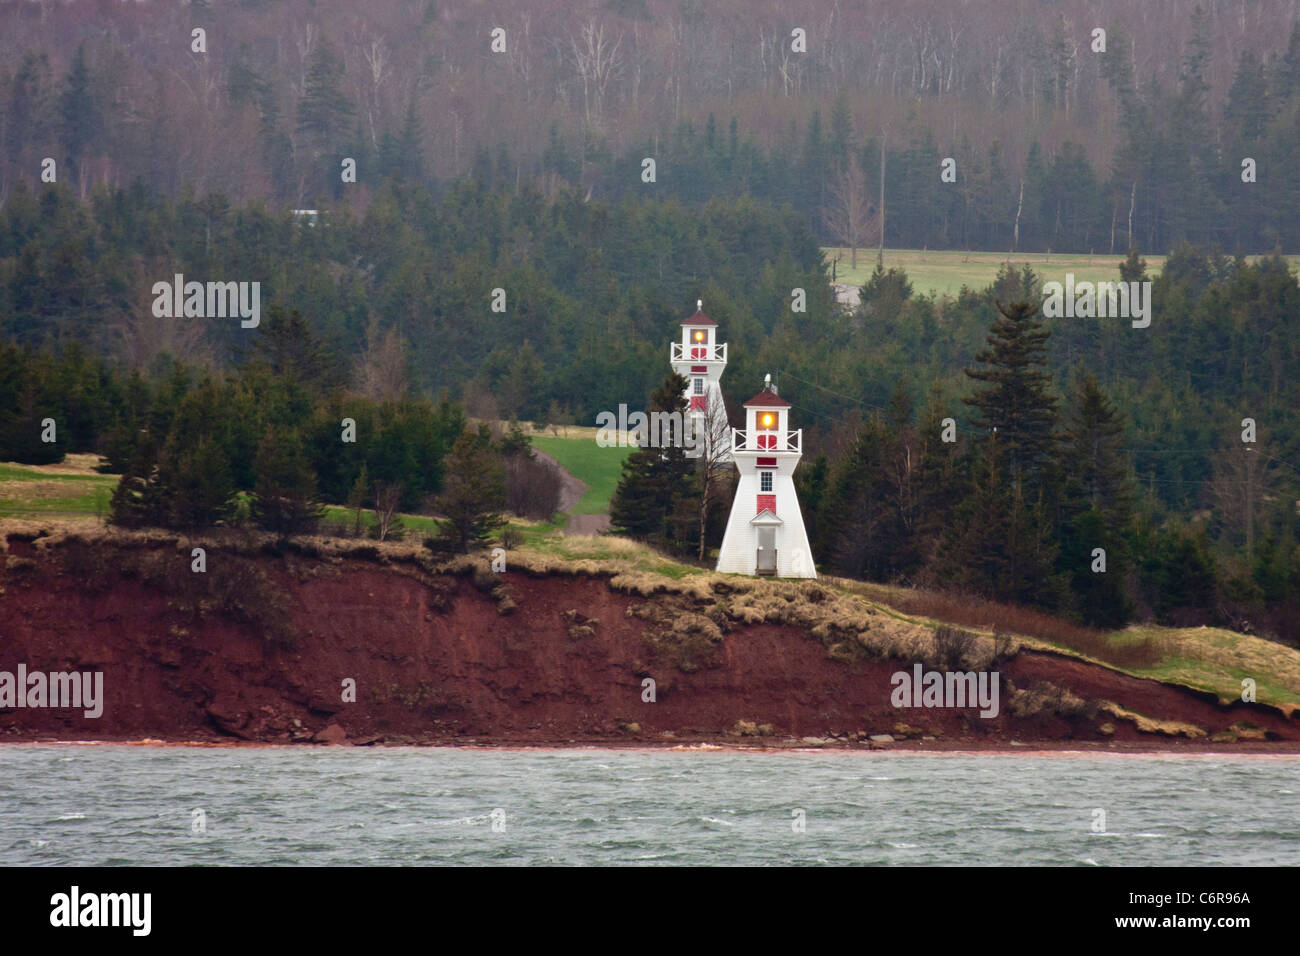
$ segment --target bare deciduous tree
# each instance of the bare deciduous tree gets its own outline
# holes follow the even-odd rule
[[[356,387],[368,397],[380,402],[397,401],[407,390],[408,386],[406,342],[396,328],[392,327],[381,333],[377,316],[371,316],[367,327],[365,352],[359,357],[356,372]]]
[[[698,518],[699,524],[699,559],[704,560],[706,552],[706,533],[708,517],[713,505],[719,501],[726,477],[733,469],[731,429],[720,393],[714,392],[710,397],[704,414],[698,421],[699,430],[695,437],[697,447],[702,446],[698,462],[701,479],[701,492]]]
[[[1244,542],[1247,562],[1251,561],[1253,553],[1255,517],[1259,510],[1261,501],[1267,497],[1275,477],[1267,468],[1271,460],[1264,449],[1253,444],[1229,445],[1215,455],[1213,476],[1208,486],[1211,498],[1225,525],[1225,532],[1232,540]]]
[[[607,39],[603,26],[593,18],[582,27],[578,39],[571,41],[574,63],[582,83],[585,123],[598,130],[601,126],[605,99],[609,86],[618,66],[618,53],[622,40],[621,34],[614,40]]]
[[[114,327],[120,339],[121,354],[132,369],[145,372],[158,356],[166,354],[179,362],[207,366],[214,365],[213,355],[206,338],[207,324],[188,319],[154,317],[150,299],[143,299],[143,305],[128,311]],[[136,273],[139,288],[148,288],[155,277],[166,274],[166,266],[159,264],[152,268],[142,267]]]
[[[397,522],[395,520],[402,496],[403,486],[399,483],[376,482],[374,488],[374,508],[377,524],[376,533],[379,541],[386,540],[396,529]]]
[[[823,214],[825,228],[839,242],[851,248],[851,268],[857,269],[856,250],[874,230],[876,217],[871,208],[865,176],[857,162],[851,161],[835,177],[830,185],[828,201]]]

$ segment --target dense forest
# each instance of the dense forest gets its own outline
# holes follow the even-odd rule
[[[296,208],[331,208],[346,200],[361,208],[389,182],[421,183],[436,193],[465,178],[518,194],[531,184],[552,199],[566,186],[607,203],[645,195],[690,203],[741,196],[794,207],[823,244],[877,244],[882,218],[888,247],[1119,252],[1131,246],[1164,251],[1180,240],[1248,255],[1300,246],[1300,195],[1289,162],[1300,128],[1300,24],[1285,0],[1226,4],[1203,0],[1022,2],[917,0],[867,5],[739,0],[613,0],[583,5],[547,0],[497,4],[386,0],[357,7],[342,0],[242,0],[220,4],[9,4],[0,13],[0,204],[23,182],[35,185],[53,159],[55,176],[86,198],[97,187],[145,183],[152,192],[241,207],[251,198]],[[956,161],[950,182],[940,178],[945,158]],[[347,158],[356,163],[354,183],[340,171]],[[644,179],[644,159],[655,160],[654,182]],[[884,206],[878,201],[884,152]]]

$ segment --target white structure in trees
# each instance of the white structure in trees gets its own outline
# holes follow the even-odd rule
[[[745,430],[732,429],[732,452],[740,477],[716,568],[717,572],[812,578],[817,577],[792,475],[801,457],[801,430],[789,430],[790,403],[780,397],[768,374],[763,390],[745,403]]]
[[[687,457],[698,458],[702,453],[709,455],[705,449],[714,441],[728,445],[719,448],[716,457],[710,456],[711,460],[726,461],[731,459],[729,445],[732,431],[726,424],[726,411],[720,387],[720,377],[727,363],[727,344],[716,342],[717,323],[702,312],[702,301],[697,299],[697,312],[681,322],[682,340],[671,344],[671,362],[673,370],[687,379],[686,397],[688,402],[690,425],[697,440],[694,448],[687,446]]]

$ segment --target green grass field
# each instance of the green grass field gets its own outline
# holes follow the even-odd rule
[[[588,486],[587,491],[579,502],[572,510],[571,514],[603,514],[608,512],[610,502],[620,476],[623,463],[632,450],[626,447],[601,448],[590,434],[576,434],[572,437],[562,437],[533,435],[532,440],[534,447],[555,458],[563,467]]]
[[[963,283],[972,289],[983,289],[993,282],[1003,264],[1009,260],[1019,269],[1028,264],[1035,272],[1049,281],[1054,278],[1061,282],[1065,272],[1073,272],[1077,281],[1095,281],[1118,280],[1122,255],[1068,255],[1036,253],[1009,254],[992,252],[897,250],[885,249],[884,268],[901,268],[905,270],[916,294],[957,295]],[[856,270],[850,266],[850,252],[847,248],[823,247],[828,263],[838,257],[837,282],[860,287],[870,278],[876,263],[876,249],[859,249]],[[1165,256],[1146,256],[1148,275],[1154,277],[1163,266]]]
[[[0,463],[0,513],[8,515],[69,513],[106,514],[119,477],[78,471],[62,473],[46,468]]]
[[[1125,256],[1112,254],[1095,255],[1028,253],[1010,255],[1000,252],[936,251],[885,249],[884,268],[901,268],[905,270],[916,294],[957,295],[963,284],[974,290],[983,289],[993,282],[1003,264],[1010,261],[1019,269],[1028,264],[1044,281],[1063,281],[1065,272],[1073,272],[1076,281],[1114,281],[1119,279],[1119,265]],[[837,258],[836,281],[858,287],[869,279],[876,266],[876,249],[858,249],[856,269],[852,268],[850,252],[847,248],[822,247],[828,263]],[[1148,275],[1153,278],[1163,269],[1165,255],[1145,255]],[[1300,256],[1286,256],[1293,271],[1300,269]]]

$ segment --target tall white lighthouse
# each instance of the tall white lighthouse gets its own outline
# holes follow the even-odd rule
[[[687,457],[698,458],[704,449],[716,443],[718,447],[717,461],[730,460],[731,429],[727,423],[725,406],[720,387],[720,377],[727,365],[727,344],[716,342],[718,324],[702,312],[702,301],[697,299],[697,312],[681,322],[681,341],[671,343],[671,362],[673,370],[687,379],[688,415],[697,441],[686,449]]]
[[[790,430],[790,403],[780,397],[768,374],[762,391],[744,403],[746,421],[744,430],[732,429],[732,452],[740,477],[719,556],[716,571],[767,576],[817,578],[792,475],[801,457],[802,430]]]

